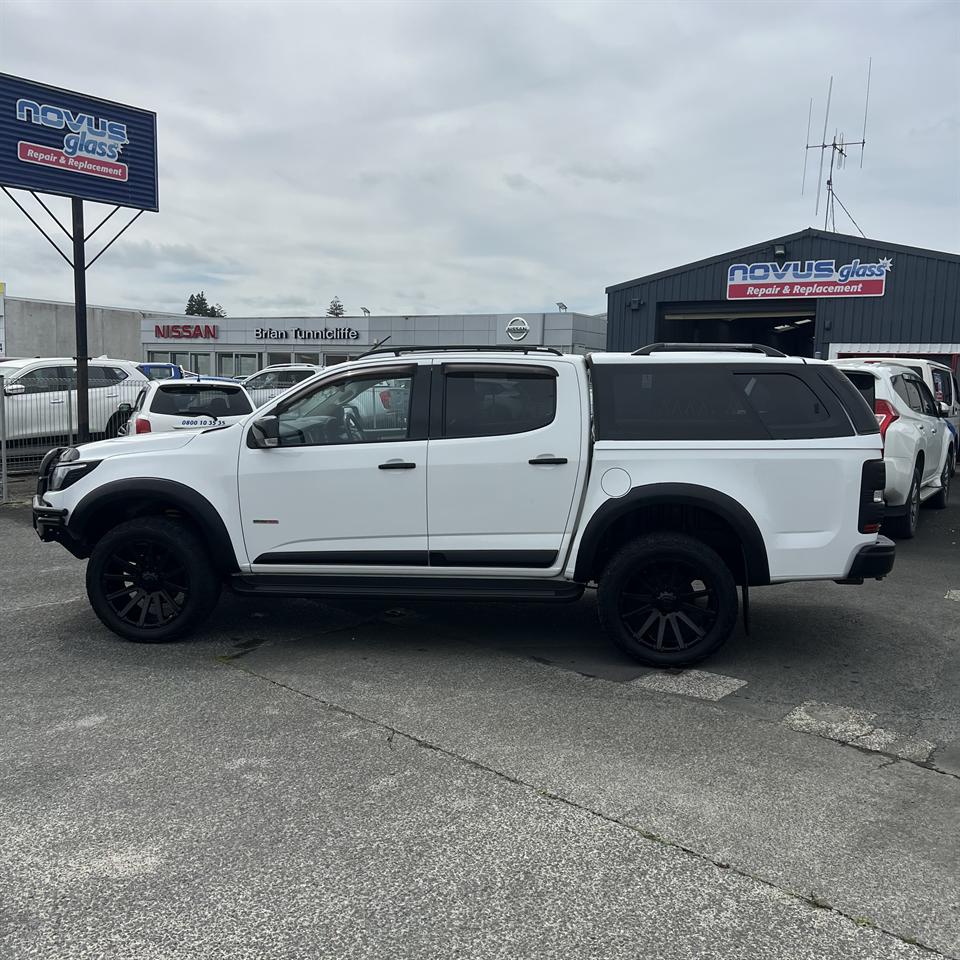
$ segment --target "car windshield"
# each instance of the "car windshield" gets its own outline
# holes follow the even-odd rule
[[[216,417],[241,416],[252,412],[251,404],[245,394],[239,389],[216,385],[206,385],[199,384],[186,387],[175,387],[159,388],[151,405],[151,411],[158,414],[187,416],[205,414]]]
[[[0,365],[0,376],[9,377],[17,373],[21,368],[12,365],[8,366]]]

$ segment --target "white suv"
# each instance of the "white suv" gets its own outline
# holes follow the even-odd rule
[[[126,435],[200,429],[231,424],[241,421],[254,410],[254,405],[242,385],[221,380],[204,380],[199,378],[155,380],[141,390],[134,405],[124,404],[120,409],[130,417],[121,432]]]
[[[76,434],[78,425],[76,360],[71,358],[0,359],[0,376],[4,377],[4,409],[7,440],[25,442],[68,437]],[[132,403],[140,389],[149,382],[135,362],[100,357],[89,360],[89,427],[92,437],[117,437],[125,418],[118,410],[122,402]]]
[[[830,362],[846,374],[875,412],[883,441],[886,470],[885,498],[888,503],[883,527],[901,538],[911,538],[916,534],[920,504],[925,501],[939,510],[947,506],[953,459],[953,435],[932,394],[918,374],[906,367],[892,361],[883,363],[841,360]]]
[[[301,382],[321,371],[324,367],[310,364],[276,364],[264,368],[241,381],[256,406],[260,406]]]
[[[828,579],[850,584],[887,575],[894,564],[895,544],[878,533],[883,511],[884,466],[878,425],[870,407],[838,370],[821,361],[787,357],[767,347],[654,345],[631,354],[563,355],[549,348],[392,350],[329,368],[230,427],[147,435],[50,452],[41,468],[32,516],[39,535],[88,560],[86,579],[91,606],[107,627],[127,639],[148,643],[171,640],[196,630],[212,609],[224,582],[240,593],[275,596],[571,601],[595,583],[601,620],[610,637],[635,659],[657,666],[690,665],[715,651],[736,628],[740,590],[780,581]]]
[[[917,374],[924,382],[933,395],[936,402],[939,414],[943,417],[952,436],[952,441],[949,456],[951,477],[955,474],[957,455],[960,448],[960,389],[955,375],[949,366],[943,363],[923,358],[905,357],[858,357],[843,361],[848,363],[893,364],[906,367]]]

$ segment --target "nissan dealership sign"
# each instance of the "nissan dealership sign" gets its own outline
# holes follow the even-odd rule
[[[727,300],[848,297],[879,297],[884,295],[887,274],[892,270],[892,259],[882,258],[875,262],[862,262],[858,259],[838,265],[835,260],[795,261],[778,264],[772,261],[748,264],[734,264],[729,267],[727,281]]]

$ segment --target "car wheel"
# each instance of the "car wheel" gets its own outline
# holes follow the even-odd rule
[[[688,666],[703,659],[718,649],[729,637],[735,628],[738,609],[737,588],[731,571],[715,551],[700,541],[682,534],[656,533],[629,543],[616,554],[601,575],[598,587],[598,608],[601,622],[606,632],[621,649],[640,662],[657,667]]]
[[[914,474],[907,500],[907,506],[906,513],[901,517],[896,517],[887,522],[890,531],[897,539],[912,539],[916,534],[920,509],[920,496],[921,474],[918,469]]]
[[[185,524],[162,517],[144,517],[125,522],[108,532],[94,547],[86,570],[86,588],[91,605],[102,622],[120,637],[135,642],[158,643],[179,639],[197,628],[208,616],[218,600],[221,582],[199,537]]]
[[[940,478],[941,487],[939,491],[927,501],[933,509],[945,509],[948,505],[950,483],[952,475],[949,460],[946,460]]]

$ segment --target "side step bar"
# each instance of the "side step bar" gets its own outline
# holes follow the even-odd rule
[[[384,597],[421,600],[574,601],[580,598],[584,590],[583,584],[557,580],[515,579],[503,580],[455,577],[395,577],[258,574],[233,574],[230,581],[231,590],[246,595],[305,598],[316,597],[347,599],[353,598]]]

